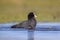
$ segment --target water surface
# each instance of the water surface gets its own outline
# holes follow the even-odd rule
[[[21,28],[12,28],[14,29],[10,28],[10,27],[15,24],[17,23],[3,23],[5,24],[0,24],[0,40],[60,40],[60,23],[38,23],[35,30],[29,30]]]

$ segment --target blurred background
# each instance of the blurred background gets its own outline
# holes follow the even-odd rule
[[[0,40],[32,40],[30,39],[35,40],[60,40],[60,0],[0,0],[0,24],[1,22],[0,27]],[[23,29],[15,28],[17,29],[13,29],[10,27],[16,23],[13,22],[21,22],[25,20],[27,20],[27,16],[30,11],[31,13],[31,11],[35,13],[37,16],[36,20],[38,21],[36,22],[41,22],[37,24],[36,29],[37,30],[32,31],[34,30],[28,31],[27,29]],[[44,22],[48,22],[49,23],[44,23]],[[10,23],[11,22],[13,23]]]
[[[26,20],[27,20],[27,16],[29,12],[33,11],[38,17],[36,18],[38,22],[59,22],[60,20],[60,0],[0,0],[0,23],[11,22],[20,22]]]

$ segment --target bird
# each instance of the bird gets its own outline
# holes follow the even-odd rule
[[[27,20],[23,21],[22,22],[15,25],[11,26],[11,28],[23,28],[31,30],[31,29],[35,29],[37,22],[35,18],[36,17],[37,17],[33,12],[29,12],[28,17],[27,15]]]

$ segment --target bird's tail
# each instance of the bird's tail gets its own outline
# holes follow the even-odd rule
[[[16,28],[17,25],[13,25],[13,26],[10,27],[12,28]]]

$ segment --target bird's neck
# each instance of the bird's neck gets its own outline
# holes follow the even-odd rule
[[[29,20],[33,20],[31,19],[35,20],[34,16],[33,18],[28,19],[30,18],[27,19]]]

